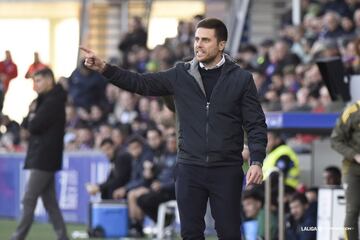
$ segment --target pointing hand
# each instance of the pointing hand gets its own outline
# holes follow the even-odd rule
[[[106,62],[97,57],[94,52],[89,49],[80,46],[80,50],[84,51],[85,61],[84,65],[88,68],[92,70],[97,71],[101,73],[105,70]]]

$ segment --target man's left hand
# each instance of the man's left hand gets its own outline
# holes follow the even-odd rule
[[[261,184],[263,179],[263,177],[262,168],[260,166],[256,165],[251,165],[249,169],[248,170],[246,177],[246,185],[253,184]]]

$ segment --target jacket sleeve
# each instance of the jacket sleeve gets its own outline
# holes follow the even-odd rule
[[[48,129],[52,126],[52,124],[60,118],[63,111],[62,108],[64,108],[64,103],[56,99],[52,99],[50,100],[44,101],[39,107],[36,112],[34,117],[28,122],[28,130],[33,134],[37,134],[45,132]]]
[[[337,121],[336,125],[332,132],[331,137],[331,144],[332,148],[341,154],[347,159],[353,159],[356,154],[356,152],[349,144],[351,137],[353,114],[355,114],[355,110],[357,110],[357,106],[356,105],[352,105],[343,112],[341,116]]]
[[[243,120],[243,126],[247,134],[249,150],[250,150],[250,157],[251,161],[256,161],[262,163],[264,159],[266,154],[267,136],[267,126],[265,120],[265,116],[259,101],[257,92],[254,81],[251,74],[248,72],[247,82],[241,101],[241,108]]]
[[[155,73],[140,74],[132,72],[110,65],[106,65],[106,68],[103,74],[111,83],[125,90],[142,95],[147,96],[162,96],[173,95],[173,82],[176,77],[176,72],[175,68],[170,69],[166,71]]]

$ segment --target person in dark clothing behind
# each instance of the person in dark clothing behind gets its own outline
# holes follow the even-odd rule
[[[100,147],[102,152],[106,155],[110,162],[111,166],[110,173],[106,181],[100,184],[87,184],[86,188],[89,194],[94,195],[101,191],[101,199],[112,199],[113,193],[116,189],[121,187],[128,183],[130,179],[131,169],[131,155],[128,153],[117,154],[115,146],[112,140],[107,138],[101,142]]]
[[[26,125],[30,133],[30,139],[25,162],[24,168],[30,170],[30,175],[26,187],[25,193],[22,201],[23,205],[23,211],[16,230],[12,236],[11,240],[25,239],[28,232],[33,222],[34,212],[38,198],[41,197],[43,204],[49,215],[58,239],[61,240],[68,240],[66,227],[57,202],[55,190],[55,172],[61,169],[62,165],[63,142],[65,123],[65,112],[66,94],[61,85],[55,84],[53,72],[48,67],[35,73],[33,78],[34,82],[34,90],[39,94],[33,103],[27,118],[28,122]]]
[[[154,162],[156,165],[158,161],[159,163],[160,157],[164,154],[165,148],[165,144],[164,146],[162,134],[160,130],[156,128],[149,128],[146,133],[146,137],[148,145],[154,156]]]
[[[77,108],[83,108],[89,111],[91,106],[96,104],[98,105],[105,106],[107,103],[105,92],[105,90],[107,83],[103,76],[97,72],[89,69],[85,68],[83,64],[83,60],[81,60],[78,67],[73,71],[68,79],[69,91],[69,99],[73,104]]]
[[[174,171],[176,163],[177,152],[176,141],[176,135],[167,137],[166,142],[166,153],[161,156],[159,160],[156,164],[153,169],[155,172],[156,176],[154,180],[148,188],[143,187],[137,188],[129,192],[128,200],[129,206],[129,213],[130,217],[133,222],[138,224],[134,226],[142,226],[142,222],[145,214],[150,216],[156,223],[157,219],[157,214],[159,205],[164,202],[175,199]],[[141,231],[141,229],[134,228],[129,232]],[[136,232],[134,234],[136,237]]]
[[[290,200],[290,215],[287,219],[286,224],[286,239],[297,240],[311,240],[316,239],[316,231],[313,230],[317,225],[317,211],[315,206],[316,202],[309,203],[305,195],[301,193],[295,193]]]
[[[265,117],[258,99],[256,88],[251,74],[235,64],[231,58],[224,53],[227,37],[227,28],[222,21],[212,18],[208,18],[199,22],[196,28],[194,46],[195,58],[189,63],[179,63],[174,67],[166,71],[142,75],[112,66],[100,59],[91,50],[81,47],[85,54],[85,65],[92,70],[99,71],[115,85],[126,90],[143,95],[156,96],[174,96],[178,125],[178,153],[175,188],[181,223],[181,234],[184,239],[204,239],[205,224],[204,219],[208,200],[210,200],[211,211],[215,221],[217,233],[220,239],[241,239],[241,213],[240,208],[243,176],[242,165],[243,161],[241,153],[243,149],[244,129],[247,133],[250,152],[252,162],[247,174],[247,184],[262,182],[262,163],[264,158],[267,141]]]
[[[128,52],[129,53],[132,49],[132,48],[136,46],[141,47],[146,47],[147,41],[147,33],[143,25],[140,17],[132,17],[134,18],[130,19],[128,32],[124,35],[120,42],[118,46],[118,48],[123,54],[123,67],[127,68],[129,67],[129,63],[127,59]]]
[[[116,189],[113,193],[113,199],[121,199],[126,198],[129,191],[138,187],[145,186],[149,186],[152,179],[147,179],[143,176],[144,166],[144,162],[153,162],[153,156],[150,152],[145,150],[143,140],[140,136],[134,135],[129,138],[127,145],[127,151],[131,156],[132,161],[131,162],[131,174],[129,182],[123,186]]]

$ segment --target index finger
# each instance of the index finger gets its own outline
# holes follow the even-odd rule
[[[253,172],[248,172],[246,180],[246,185],[251,184],[253,181],[254,177],[252,173]]]
[[[80,46],[79,49],[87,53],[92,53],[92,51],[91,50],[86,48],[82,46]]]

